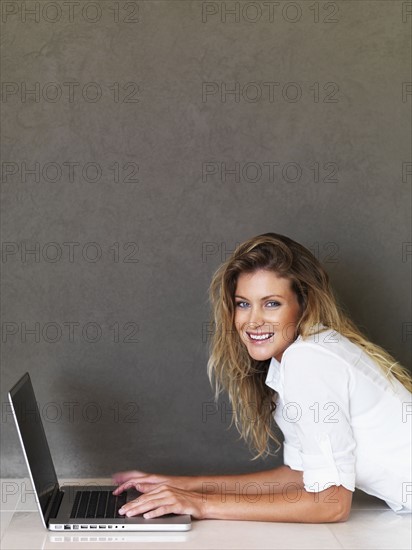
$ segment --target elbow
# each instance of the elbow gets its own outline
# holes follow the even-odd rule
[[[349,519],[350,513],[350,512],[351,511],[342,513],[336,514],[331,515],[331,511],[325,511],[325,513],[322,519],[320,519],[315,523],[341,523],[345,522]]]
[[[341,523],[345,522],[349,519],[350,513],[346,512],[347,513],[340,513],[339,515],[333,514],[332,516],[330,511],[325,511],[324,514],[320,515],[320,517],[317,513],[316,517],[312,518],[312,519],[307,521],[307,522],[312,523],[317,523],[321,524],[328,523]]]
[[[341,523],[345,522],[349,519],[351,510],[350,506],[349,508],[345,507],[341,511],[336,517],[336,515],[331,519],[329,519],[329,522],[337,523]]]
[[[317,522],[320,523],[341,523],[345,522],[349,519],[350,513],[350,511],[345,511],[338,514],[331,514],[330,509],[329,511],[325,511],[324,515],[322,519]]]
[[[328,514],[328,508],[331,514],[332,508],[336,508],[334,514],[329,517],[329,522],[345,522],[349,519],[351,510],[352,498],[352,491],[349,490],[342,486],[332,486],[323,492],[325,495],[325,503],[328,503],[326,514]],[[337,504],[337,506],[330,506],[331,501]],[[333,500],[328,500],[331,499],[333,494]]]
[[[349,515],[351,514],[345,514],[347,515],[342,515],[332,520],[329,520],[329,523],[341,523],[345,522],[349,519]]]
[[[328,504],[328,506],[325,506],[320,509],[316,506],[314,509],[314,514],[309,521],[309,518],[306,522],[315,523],[340,523],[345,522],[349,519],[350,515],[351,509],[346,507],[340,506],[335,507]]]
[[[319,522],[326,523],[340,523],[345,522],[349,519],[351,511],[351,497],[349,500],[341,499],[333,501],[329,499],[329,494],[327,499],[325,497],[324,501],[321,514],[321,518],[319,518]],[[328,490],[322,493],[326,494]]]
[[[350,510],[345,510],[341,515],[340,513],[339,519],[338,517],[337,522],[345,522],[349,519],[351,510],[349,509]]]

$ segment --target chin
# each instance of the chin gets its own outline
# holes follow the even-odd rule
[[[269,351],[270,350],[262,350],[258,352],[255,352],[258,350],[248,350],[249,355],[254,359],[260,361],[264,361],[268,359],[271,359],[274,355],[274,353]]]

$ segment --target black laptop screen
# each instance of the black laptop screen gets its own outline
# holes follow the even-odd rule
[[[10,391],[9,395],[12,402],[16,420],[37,494],[44,515],[50,498],[53,491],[58,482],[40,414],[38,408],[29,374],[27,372],[15,385]]]

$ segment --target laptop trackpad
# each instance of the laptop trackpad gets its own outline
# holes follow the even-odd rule
[[[131,488],[126,491],[125,490],[126,496],[126,502],[129,502],[136,499],[143,494],[135,489],[136,488]]]
[[[130,501],[134,500],[144,493],[139,492],[135,488],[131,488],[126,491],[126,502],[130,502]],[[144,520],[149,522],[154,523],[158,520],[163,520],[167,518],[176,517],[178,516],[178,514],[170,513],[169,514],[165,514],[159,517],[155,518],[151,520]],[[133,523],[133,519],[139,518],[143,518],[143,513],[135,516],[129,517],[130,518],[125,517],[126,522],[131,521],[129,522]]]

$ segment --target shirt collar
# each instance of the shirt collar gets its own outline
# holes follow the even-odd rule
[[[265,380],[265,384],[277,391],[280,389],[281,385],[280,377],[281,375],[281,365],[283,361],[283,355],[282,358],[282,362],[280,362],[274,357],[272,357],[269,366],[266,379]],[[296,338],[295,342],[302,340],[301,334]],[[317,325],[313,325],[313,329],[316,330]]]

